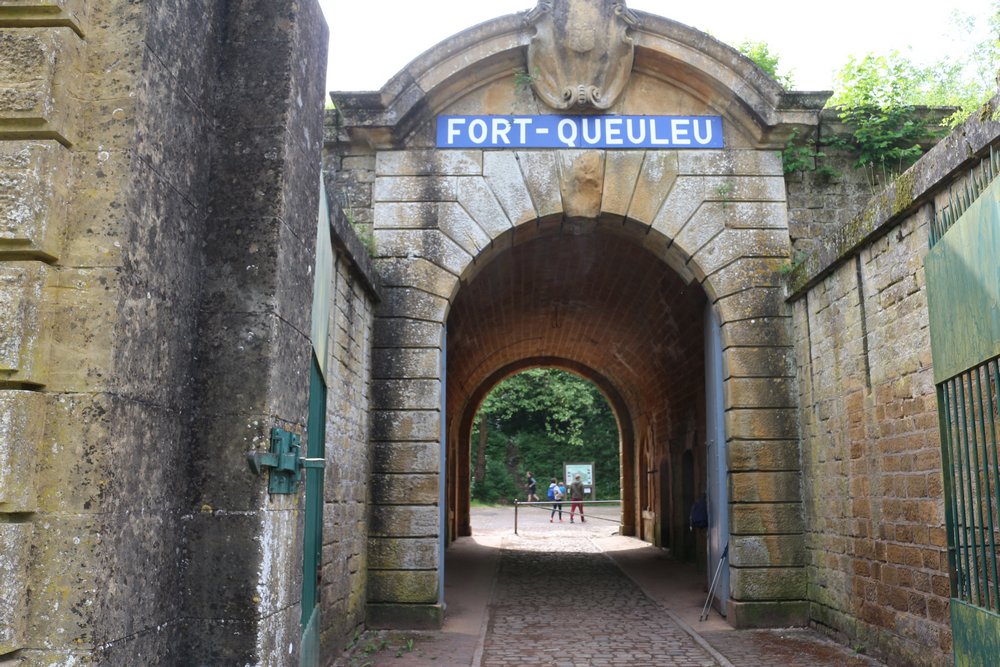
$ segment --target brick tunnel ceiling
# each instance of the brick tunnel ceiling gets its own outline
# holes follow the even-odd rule
[[[458,293],[448,320],[448,400],[467,398],[483,380],[501,368],[530,358],[555,357],[586,365],[609,380],[634,409],[665,409],[663,402],[701,386],[704,294],[698,284],[686,285],[673,270],[631,239],[599,227],[588,233],[555,233],[513,246],[488,263]],[[648,400],[656,400],[660,406],[641,405]]]

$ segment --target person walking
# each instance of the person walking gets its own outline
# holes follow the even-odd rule
[[[585,496],[584,487],[580,474],[576,474],[569,490],[571,502],[571,510],[570,517],[571,523],[574,522],[575,510],[579,507],[581,522],[585,522],[583,501]]]
[[[529,470],[526,474],[527,478],[528,490],[527,502],[539,501],[536,494],[537,490],[537,481]]]
[[[550,514],[550,521],[552,523],[557,511],[559,515],[559,521],[563,522],[562,511],[562,501],[565,493],[565,489],[561,488],[556,478],[552,478],[548,490],[548,498],[553,501],[552,510]]]

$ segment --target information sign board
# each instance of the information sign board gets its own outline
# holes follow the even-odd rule
[[[616,149],[715,149],[723,147],[723,132],[721,116],[616,116],[606,115],[570,116],[548,115],[444,115],[437,118],[436,144],[438,148],[546,148],[569,149],[591,148]]]

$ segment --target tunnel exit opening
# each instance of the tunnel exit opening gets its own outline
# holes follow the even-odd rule
[[[621,498],[621,533],[670,550],[674,558],[707,564],[707,534],[690,526],[691,507],[708,489],[706,450],[705,293],[697,283],[689,283],[646,247],[622,220],[572,223],[560,220],[542,221],[485,254],[463,279],[447,319],[446,493],[447,541],[471,534],[470,504],[473,497],[478,439],[477,414],[489,394],[506,379],[528,369],[562,369],[593,382],[606,399],[617,424],[618,463]],[[534,469],[541,497],[553,472]],[[507,459],[508,475],[515,478],[528,469]]]

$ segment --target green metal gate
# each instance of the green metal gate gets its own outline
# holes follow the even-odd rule
[[[926,277],[935,384],[937,388],[951,587],[951,612],[955,665],[994,665],[1000,652],[1000,585],[997,547],[1000,543],[1000,469],[998,450],[1000,404],[1000,181],[995,180],[1000,161],[994,153],[971,177],[969,186],[931,223],[930,250],[924,262]]]
[[[316,244],[316,258],[311,319],[311,337],[313,352],[310,371],[309,406],[307,429],[307,459],[319,462],[326,461],[325,434],[326,429],[329,323],[333,293],[334,256],[329,225],[329,213],[322,176],[320,182],[320,200]],[[324,469],[321,464],[306,468],[304,508],[303,576],[301,610],[302,635],[300,649],[300,667],[317,667],[321,660],[320,630],[321,626],[321,588]]]

